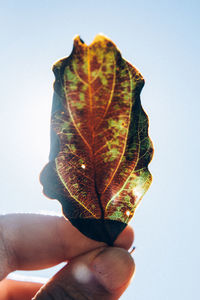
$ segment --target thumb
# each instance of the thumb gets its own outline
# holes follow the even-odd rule
[[[46,300],[50,299],[63,300],[61,299],[88,300],[114,300],[119,299],[120,295],[124,292],[134,272],[135,268],[133,259],[127,251],[121,248],[111,247],[102,247],[75,258],[55,275],[37,294],[34,299],[37,300]]]

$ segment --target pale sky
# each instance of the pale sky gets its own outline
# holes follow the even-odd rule
[[[43,196],[41,186],[38,179],[40,171],[47,161],[49,152],[49,124],[54,78],[51,68],[54,62],[70,54],[74,36],[78,33],[87,44],[91,42],[96,34],[103,33],[113,40],[120,50],[124,58],[130,62],[142,73],[146,82],[141,95],[142,105],[149,116],[150,124],[150,136],[154,144],[155,152],[150,168],[153,178],[153,182],[137,211],[131,223],[135,231],[135,252],[136,274],[129,288],[121,298],[123,300],[177,300],[200,299],[199,285],[200,251],[199,231],[200,227],[199,170],[199,155],[200,151],[199,132],[199,109],[200,65],[199,61],[200,45],[199,37],[200,31],[200,1],[171,1],[126,1],[104,1],[69,1],[65,0],[5,1],[0,0],[0,54],[1,70],[0,75],[1,91],[0,130],[1,146],[0,150],[1,164],[1,190],[0,213],[17,212],[36,212],[49,211],[57,213],[62,212],[57,201],[51,201]],[[49,277],[56,271],[51,269],[37,272],[20,272],[20,274]]]

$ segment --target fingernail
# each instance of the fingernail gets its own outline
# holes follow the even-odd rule
[[[131,278],[134,272],[135,267],[134,262],[130,254],[126,250],[119,248],[110,247],[103,250],[100,254],[96,256],[92,264],[92,268],[94,275],[101,285],[106,289],[110,291],[118,289],[124,286]]]
[[[131,255],[132,255],[136,248],[134,245],[129,253]]]

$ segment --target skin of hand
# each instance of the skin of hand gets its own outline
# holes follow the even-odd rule
[[[92,240],[82,234],[63,217],[31,214],[12,214],[0,216],[0,290],[1,300],[29,300],[33,298],[35,300],[46,300],[51,299],[62,300],[66,299],[83,300],[117,300],[127,288],[134,273],[135,269],[135,265],[131,255],[127,251],[133,243],[134,235],[133,230],[128,225],[125,229],[118,237],[113,247],[108,247],[106,244]],[[65,266],[44,285],[34,282],[23,282],[7,279],[6,276],[11,272],[18,270],[36,270],[51,267],[62,262],[67,262]]]

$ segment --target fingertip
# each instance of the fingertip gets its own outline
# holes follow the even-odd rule
[[[115,242],[114,241],[114,246],[121,248],[123,248],[127,250],[131,247],[134,241],[134,231],[131,226],[128,225],[120,234],[117,238]]]
[[[115,248],[109,247],[111,248],[106,248],[98,254],[92,264],[92,268],[95,276],[102,286],[108,291],[113,294],[117,291],[123,292],[129,283],[135,271],[135,263],[131,255],[124,249],[115,247]]]
[[[106,247],[104,246],[86,253],[75,258],[56,274],[39,292],[34,299],[46,299],[47,294],[56,299],[60,298],[64,299],[64,296],[71,299],[81,299],[89,294],[91,299],[95,299],[98,300],[103,299],[105,300],[118,299],[128,286],[135,270],[135,264],[133,259],[129,253],[125,249],[114,247]]]

